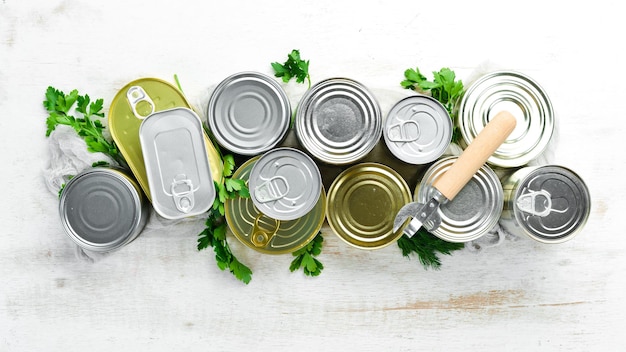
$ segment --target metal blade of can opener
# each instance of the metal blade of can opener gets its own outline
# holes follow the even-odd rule
[[[516,118],[508,112],[502,111],[493,117],[446,172],[433,183],[433,196],[425,203],[412,202],[405,205],[399,210],[394,220],[393,232],[401,231],[410,238],[422,227],[431,232],[441,224],[441,218],[438,212],[440,205],[452,200],[489,158],[501,145],[515,128],[516,124]]]

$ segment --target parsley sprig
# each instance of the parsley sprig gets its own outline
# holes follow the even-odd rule
[[[299,50],[293,49],[288,55],[287,60],[283,64],[276,62],[270,63],[275,72],[275,77],[282,77],[283,82],[287,83],[291,78],[295,78],[297,83],[303,83],[307,80],[309,89],[311,85],[311,81],[309,71],[309,60],[303,60],[301,59]]]
[[[240,197],[246,198],[250,196],[249,191],[244,181],[239,179],[232,179],[232,176],[235,164],[233,155],[226,155],[222,157],[224,166],[223,168],[222,183],[215,182],[216,192],[217,193],[213,204],[205,223],[205,229],[198,235],[197,246],[198,250],[202,250],[212,246],[214,250],[217,266],[222,270],[228,269],[237,279],[247,284],[251,281],[252,275],[251,269],[237,259],[232,252],[227,240],[227,224],[224,215],[224,203],[229,199]]]
[[[456,81],[456,76],[454,72],[448,68],[443,68],[437,72],[433,72],[433,81],[429,81],[420,71],[419,68],[411,69],[405,70],[404,75],[405,79],[400,83],[402,87],[424,93],[429,92],[431,96],[441,103],[445,107],[454,123],[458,112],[457,106],[464,91],[464,87],[461,80]],[[460,133],[457,127],[455,127],[453,133],[452,141],[458,141],[460,137]]]
[[[83,138],[87,145],[88,151],[93,152],[101,152],[109,156],[121,165],[126,165],[125,161],[114,142],[105,138],[103,132],[105,128],[99,118],[104,117],[103,108],[103,99],[98,99],[92,102],[88,94],[80,95],[78,90],[74,89],[69,94],[50,86],[48,86],[43,104],[49,114],[46,121],[47,127],[46,136],[48,137],[55,129],[59,125],[67,125],[73,128],[79,136]],[[74,112],[79,113],[79,116],[73,116]]]
[[[453,251],[463,249],[465,244],[448,242],[437,237],[430,233],[425,228],[420,228],[413,236],[409,237],[405,234],[396,242],[402,251],[403,256],[410,258],[411,254],[414,253],[418,256],[420,262],[424,267],[426,269],[431,268],[436,270],[440,269],[441,262],[436,252],[446,255],[450,255]]]
[[[310,276],[319,276],[324,267],[322,263],[316,258],[321,252],[324,239],[320,231],[313,240],[304,247],[292,253],[295,258],[291,263],[290,267],[290,271],[293,272],[301,268],[302,268],[305,275]]]

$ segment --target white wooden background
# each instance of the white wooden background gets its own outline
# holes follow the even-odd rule
[[[617,1],[560,2],[538,1],[371,1],[367,2],[313,1],[155,1],[0,0],[0,188],[3,192],[0,203],[0,351],[190,351],[289,350],[420,351],[618,351],[626,349],[624,329],[626,270],[624,224],[624,153],[625,41],[626,26]],[[313,82],[338,75],[356,79],[375,90],[402,93],[399,83],[406,68],[418,66],[426,73],[450,66],[463,80],[485,64],[517,70],[535,78],[549,94],[557,114],[560,135],[553,160],[578,172],[591,189],[592,212],[584,232],[570,242],[547,246],[525,238],[476,253],[465,250],[444,257],[441,271],[424,270],[416,259],[406,260],[395,245],[371,252],[350,248],[326,230],[322,275],[314,279],[287,270],[292,256],[268,256],[249,250],[230,237],[236,255],[254,270],[252,282],[246,286],[216,267],[212,251],[196,251],[196,238],[203,226],[201,221],[186,222],[163,230],[143,233],[134,243],[93,265],[76,259],[73,246],[64,235],[57,212],[58,199],[44,186],[42,171],[49,159],[42,102],[48,84],[66,91],[74,89],[105,99],[105,108],[123,85],[137,78],[156,77],[171,81],[176,73],[192,102],[206,94],[206,90],[230,74],[249,69],[271,74],[270,61],[283,61],[292,48],[310,60]],[[292,82],[287,88],[294,97],[303,91]]]

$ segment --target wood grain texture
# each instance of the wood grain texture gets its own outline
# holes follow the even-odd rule
[[[355,3],[331,1],[232,1],[220,3],[182,0],[82,2],[75,0],[0,0],[0,144],[2,148],[0,258],[0,351],[79,351],[144,350],[375,351],[620,351],[626,347],[624,334],[626,242],[620,220],[625,212],[626,184],[619,178],[626,165],[621,146],[626,127],[622,106],[625,56],[621,36],[626,28],[613,2],[604,0],[568,6],[533,0],[510,7],[488,0],[447,2],[411,1]],[[522,71],[540,83],[549,94],[557,115],[558,131],[550,157],[557,163],[572,168],[586,181],[592,195],[592,211],[584,232],[570,242],[549,246],[524,238],[476,253],[465,250],[443,257],[441,271],[423,270],[416,258],[404,259],[396,245],[373,251],[354,250],[324,227],[323,273],[317,279],[288,271],[291,255],[267,256],[253,251],[229,238],[237,257],[255,272],[247,287],[216,267],[212,251],[196,251],[196,239],[203,226],[201,218],[143,233],[134,243],[95,263],[80,262],[62,230],[57,211],[58,200],[45,186],[41,174],[48,160],[44,110],[41,105],[48,84],[67,91],[75,88],[94,97],[104,97],[106,108],[117,91],[129,81],[145,76],[172,80],[177,73],[186,95],[201,108],[211,88],[232,73],[249,70],[271,74],[270,62],[281,61],[295,47],[311,62],[312,81],[339,76],[353,78],[372,88],[386,112],[397,97],[409,94],[398,85],[406,68],[418,66],[425,74],[449,66],[463,81],[494,67]],[[304,93],[303,88],[292,83],[284,85],[293,103]]]

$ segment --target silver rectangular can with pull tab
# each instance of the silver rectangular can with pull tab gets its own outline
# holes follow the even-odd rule
[[[201,214],[209,210],[213,203],[216,193],[206,150],[202,122],[198,115],[188,108],[173,108],[157,112],[153,111],[145,117],[136,113],[137,117],[143,119],[139,131],[139,135],[150,191],[152,195],[152,204],[156,212],[161,216],[168,219],[178,219]],[[141,87],[132,87],[128,92],[128,99],[134,112],[139,104],[154,106],[150,98]]]

